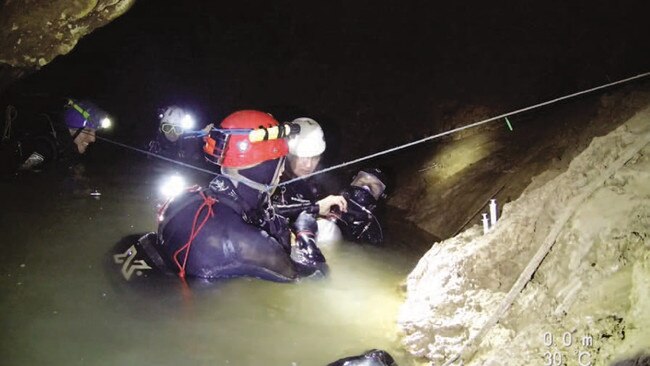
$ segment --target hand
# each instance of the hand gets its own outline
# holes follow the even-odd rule
[[[333,206],[338,206],[342,212],[347,212],[347,200],[343,196],[337,195],[330,195],[316,202],[319,207],[319,215],[324,216],[328,214],[331,210]]]
[[[204,132],[209,134],[214,125],[215,124],[211,123],[207,125],[201,130]]]
[[[149,142],[148,147],[149,152],[156,154],[160,152],[161,148],[159,142],[155,140],[153,140]]]
[[[298,217],[294,223],[294,228],[296,232],[296,240],[299,254],[307,261],[313,263],[320,263],[325,262],[325,259],[321,252],[317,246],[315,240],[317,235],[318,227],[317,223],[313,216],[303,211]]]
[[[298,243],[298,247],[307,260],[311,262],[318,263],[322,263],[326,262],[326,260],[319,248],[317,246],[313,238],[306,240],[303,238],[299,238]]]
[[[297,247],[296,254],[299,262],[303,264],[309,265],[313,265],[317,263],[322,263],[326,262],[325,258],[320,250],[316,244],[314,236],[301,235],[297,237]]]

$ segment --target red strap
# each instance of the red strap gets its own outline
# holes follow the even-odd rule
[[[196,211],[192,227],[188,241],[175,252],[173,256],[173,260],[179,269],[179,277],[185,278],[185,271],[187,260],[189,256],[191,245],[202,228],[209,218],[215,216],[212,207],[217,201],[215,198],[206,196],[202,191],[198,193],[203,197],[204,201]],[[197,222],[201,212],[207,206],[207,213],[197,228]],[[178,260],[178,255],[185,250],[185,254],[182,265]]]
[[[296,233],[296,236],[300,236],[304,234],[308,236],[314,236],[314,233],[312,231],[308,230],[301,230]]]

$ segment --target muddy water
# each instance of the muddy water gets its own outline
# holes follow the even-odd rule
[[[387,349],[402,366],[415,364],[398,347],[395,323],[396,313],[402,299],[398,286],[417,261],[417,255],[400,245],[377,248],[344,243],[323,248],[331,269],[330,277],[320,280],[305,280],[295,284],[280,284],[251,279],[238,279],[215,283],[194,283],[184,286],[175,278],[147,282],[144,286],[134,286],[120,279],[118,266],[110,262],[111,248],[123,238],[155,229],[155,206],[158,201],[157,186],[161,176],[175,170],[170,166],[138,158],[117,158],[107,165],[104,156],[96,158],[86,171],[66,172],[50,171],[4,179],[0,184],[0,250],[0,330],[0,364],[8,365],[320,365],[373,348]],[[210,178],[198,172],[189,179],[203,184]],[[102,194],[99,200],[89,195],[95,188]]]

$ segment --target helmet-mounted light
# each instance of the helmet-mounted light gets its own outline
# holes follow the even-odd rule
[[[188,114],[185,114],[181,120],[181,127],[185,130],[190,130],[194,128],[195,126],[195,122],[192,116]]]
[[[204,139],[205,143],[203,150],[206,154],[207,161],[219,165],[223,165],[224,157],[231,143],[231,138],[237,136],[234,142],[235,147],[239,154],[245,154],[258,143],[271,140],[275,140],[287,137],[296,134],[300,132],[300,128],[297,124],[285,123],[278,126],[254,128],[226,129],[213,128]]]
[[[110,118],[106,117],[104,117],[100,122],[100,128],[105,129],[109,128],[112,126],[112,122]]]

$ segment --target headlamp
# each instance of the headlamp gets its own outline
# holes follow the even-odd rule
[[[195,124],[195,122],[192,116],[188,114],[185,114],[183,118],[181,120],[181,127],[185,130],[189,130],[194,128]]]
[[[166,199],[170,199],[175,197],[182,193],[186,189],[187,185],[185,179],[176,173],[175,175],[167,178],[163,183],[160,188],[160,192]]]
[[[100,128],[106,129],[111,127],[112,126],[112,122],[109,117],[104,117],[100,122]]]

